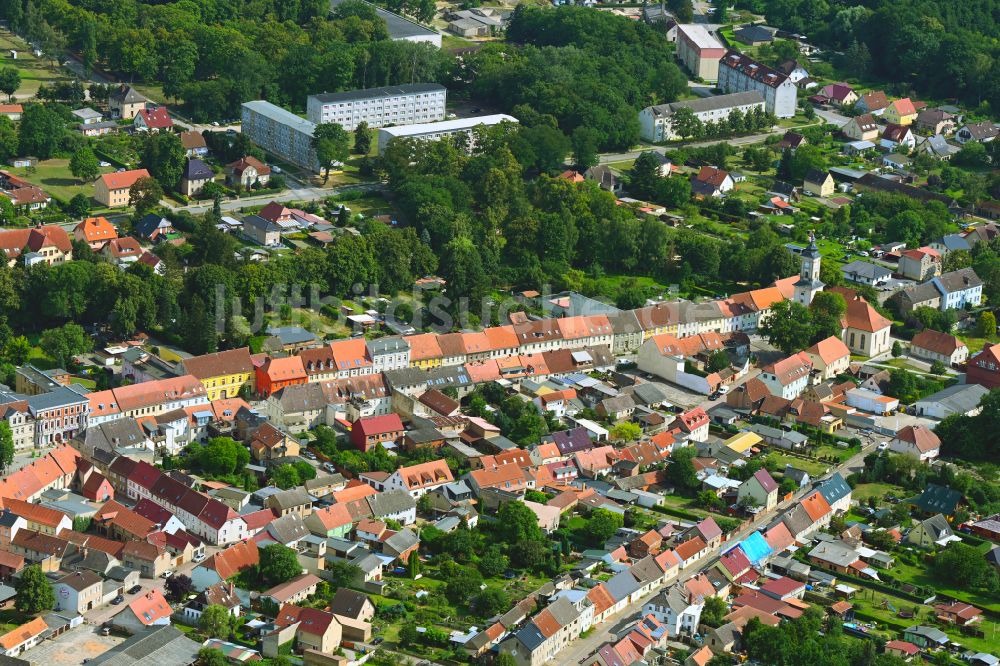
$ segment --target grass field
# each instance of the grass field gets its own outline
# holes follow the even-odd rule
[[[92,199],[94,195],[94,187],[93,182],[84,182],[72,175],[69,169],[69,159],[50,159],[39,162],[36,167],[21,167],[8,169],[11,173],[39,186],[54,197],[67,202],[80,192]],[[101,169],[102,174],[112,172],[114,168],[106,167]]]
[[[804,459],[789,455],[776,449],[770,449],[767,454],[767,459],[776,462],[780,469],[784,470],[785,464],[808,472],[813,477],[822,475],[829,468],[829,464],[817,461]]]
[[[867,483],[865,484],[859,484],[853,489],[852,496],[861,503],[866,502],[869,497],[874,497],[878,500],[890,494],[900,498],[908,493],[902,487],[890,484],[880,483]]]
[[[15,94],[17,99],[26,99],[34,97],[42,83],[50,84],[53,82],[70,78],[63,70],[48,60],[42,60],[34,56],[28,44],[8,31],[0,31],[0,54],[3,60],[3,66],[14,67],[19,71],[21,78],[21,85]],[[18,53],[16,61],[10,57],[10,52],[13,48]]]

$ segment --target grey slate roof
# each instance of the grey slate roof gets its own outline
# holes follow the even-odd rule
[[[831,477],[818,484],[817,489],[827,502],[831,505],[847,496],[852,492],[851,488],[840,474],[839,472],[835,472]]]
[[[925,489],[921,494],[910,501],[920,509],[928,513],[941,513],[947,515],[953,515],[962,497],[962,493],[949,487],[942,486],[932,483],[928,483]]]
[[[639,589],[640,585],[629,571],[622,571],[610,579],[605,583],[605,587],[610,595],[616,602],[627,597],[634,592]]]
[[[972,268],[964,268],[958,270],[944,273],[933,280],[943,288],[945,293],[952,293],[984,285],[982,281]]]
[[[355,101],[356,100],[374,99],[382,97],[393,97],[412,94],[447,91],[444,86],[436,83],[412,83],[398,85],[355,90],[332,93],[324,93],[309,96],[323,103]]]
[[[250,215],[243,218],[244,227],[250,227],[265,232],[272,232],[279,231],[282,229],[277,224],[263,218],[258,215]]]
[[[848,567],[859,559],[857,552],[841,542],[837,541],[829,541],[827,542],[822,542],[814,548],[808,553],[809,557],[814,557],[824,562],[840,567]]]
[[[278,337],[283,344],[300,344],[312,342],[316,340],[316,336],[304,328],[297,326],[287,326],[283,327],[267,327],[267,334]]]
[[[989,393],[988,389],[978,384],[956,384],[917,401],[916,405],[927,403],[939,403],[950,413],[964,414],[976,408],[984,396]]]
[[[210,179],[214,177],[214,172],[206,163],[199,159],[192,158],[188,162],[185,168],[183,176],[186,180],[199,180]]]
[[[149,629],[135,635],[101,655],[91,660],[90,664],[106,666],[187,666],[195,662],[201,645],[190,639],[174,626],[165,625]]]
[[[408,350],[410,346],[408,342],[404,337],[398,336],[388,336],[365,341],[366,345],[371,355],[373,356],[390,353],[399,353]]]
[[[306,536],[309,532],[302,519],[298,514],[289,514],[278,518],[267,525],[266,532],[277,542],[284,545],[294,542]]]
[[[877,279],[881,279],[890,277],[892,273],[889,269],[866,261],[859,260],[855,260],[841,267],[841,272],[849,279],[855,280],[858,278]]]
[[[77,384],[69,386],[61,386],[49,392],[27,397],[29,409],[34,416],[41,411],[85,403],[88,401],[86,394],[90,391]]]
[[[302,505],[312,505],[312,498],[302,489],[294,489],[279,491],[272,494],[268,499],[280,509],[286,509]]]
[[[764,102],[763,98],[758,91],[749,91],[708,97],[659,105],[649,107],[655,116],[671,116],[680,109],[686,108],[698,113],[754,104],[759,104]]]
[[[389,490],[366,498],[373,515],[377,518],[407,511],[416,507],[416,503],[409,493],[401,490]]]
[[[953,532],[945,517],[939,513],[919,523],[926,533],[936,541],[944,537],[953,535]]]

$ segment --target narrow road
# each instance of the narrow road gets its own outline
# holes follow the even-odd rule
[[[797,503],[811,491],[811,487],[799,489],[789,500],[781,502],[769,512],[763,512],[752,523],[742,530],[734,534],[717,548],[707,554],[693,565],[686,568],[673,580],[664,584],[649,595],[627,606],[623,610],[607,619],[586,637],[576,640],[559,653],[557,659],[548,661],[547,664],[571,665],[580,664],[594,653],[603,644],[616,638],[620,630],[637,619],[637,615],[646,601],[663,589],[677,583],[682,583],[716,563],[723,548],[729,548],[746,538],[750,534],[771,521],[780,512]],[[860,452],[831,471],[848,472],[863,467],[864,457],[874,449],[876,442],[870,441],[862,447]]]
[[[243,209],[267,204],[272,201],[283,202],[293,202],[322,200],[340,193],[351,191],[368,191],[381,190],[384,186],[378,183],[348,185],[338,188],[327,189],[318,187],[306,186],[298,182],[299,186],[280,193],[226,200],[222,201],[220,206],[223,211],[238,211]],[[161,204],[175,211],[184,210],[196,215],[205,213],[212,209],[213,205],[211,201],[192,204],[185,206],[172,206],[161,200]]]

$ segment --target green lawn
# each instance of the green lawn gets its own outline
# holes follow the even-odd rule
[[[1000,613],[1000,599],[995,595],[990,595],[982,592],[951,588],[942,583],[932,576],[924,565],[912,565],[898,561],[889,573],[898,580],[932,588],[940,594],[955,598],[983,609],[988,609],[994,612]],[[981,548],[984,554],[993,544],[985,543]]]
[[[813,477],[819,476],[825,473],[830,465],[822,462],[795,457],[782,452],[776,449],[770,449],[766,455],[768,460],[775,461],[781,470],[787,465],[806,471]]]
[[[0,31],[0,52],[4,61],[3,66],[8,67],[14,67],[20,72],[21,84],[15,95],[18,99],[26,99],[34,96],[42,83],[50,84],[56,81],[70,79],[66,72],[48,60],[42,60],[34,56],[28,44],[8,31]],[[10,49],[17,49],[17,60],[10,58]]]
[[[72,197],[81,192],[92,199],[94,195],[94,187],[93,182],[84,182],[72,175],[69,169],[69,159],[50,159],[39,162],[36,167],[22,167],[8,169],[11,173],[39,186],[54,197],[64,201],[69,201]],[[110,167],[101,168],[102,173],[108,173],[115,170]]]
[[[887,495],[891,494],[898,497],[908,494],[901,486],[883,483],[867,483],[857,485],[853,490],[852,497],[860,502],[866,502],[869,497],[874,497],[879,500]]]
[[[987,343],[994,344],[1000,341],[1000,337],[994,336],[988,338],[976,337],[959,334],[955,336],[964,341],[968,348],[970,355],[977,353],[985,347]]]

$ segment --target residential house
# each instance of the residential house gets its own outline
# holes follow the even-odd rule
[[[891,102],[883,111],[882,116],[887,123],[897,125],[911,125],[916,119],[918,115],[918,111],[914,103],[908,98],[902,98]]]
[[[260,599],[265,602],[270,602],[280,607],[284,604],[297,604],[303,602],[316,593],[317,586],[322,580],[315,575],[310,573],[303,573],[293,578],[261,593]]]
[[[209,151],[204,137],[202,133],[195,131],[182,131],[179,136],[187,157],[191,158],[198,157],[198,158],[206,156]]]
[[[197,378],[205,388],[206,394],[210,401],[237,397],[243,393],[252,393],[255,389],[256,374],[248,346],[184,359],[180,363],[184,372]]]
[[[983,611],[969,604],[957,601],[949,603],[940,603],[934,605],[936,618],[941,622],[958,626],[968,626],[979,622],[982,618]]]
[[[261,365],[256,368],[256,394],[265,398],[280,390],[289,386],[306,384],[308,379],[300,355],[282,358],[270,357]]]
[[[93,610],[101,605],[103,594],[103,580],[101,576],[89,570],[84,569],[66,575],[51,583],[56,602],[54,609],[58,611],[69,611],[80,614]]]
[[[1000,133],[1000,127],[989,121],[981,121],[983,122],[968,124],[963,126],[957,131],[954,138],[959,144],[964,144],[970,141],[975,141],[981,143],[987,143],[994,140]]]
[[[361,451],[366,452],[376,445],[399,442],[405,432],[400,417],[394,413],[383,415],[357,419],[351,426],[350,439],[353,445]]]
[[[165,218],[154,213],[148,213],[133,225],[133,234],[141,240],[150,242],[155,244],[165,240],[175,232],[171,222]]]
[[[735,188],[735,182],[732,176],[726,171],[710,166],[703,166],[697,175],[692,176],[691,180],[692,186],[692,191],[695,195],[705,197],[719,197],[731,191]]]
[[[689,109],[702,122],[725,122],[734,111],[744,115],[757,109],[764,110],[764,99],[758,91],[748,91],[733,94],[713,96],[646,107],[639,112],[640,133],[643,139],[652,142],[660,142],[682,138],[674,129],[674,116],[681,109]],[[660,175],[669,176],[669,163],[667,172]]]
[[[139,595],[124,609],[112,618],[112,624],[118,629],[130,634],[138,634],[147,628],[170,624],[173,610],[157,587],[147,592]]]
[[[326,655],[332,654],[341,644],[342,627],[333,614],[315,608],[301,607],[291,604],[285,604],[280,609],[273,624],[278,628],[273,632],[263,637],[262,652],[265,657],[272,658],[278,656],[278,648],[294,636],[296,648],[302,651],[315,650]]]
[[[186,196],[190,197],[199,193],[205,184],[213,181],[215,174],[213,170],[204,162],[200,159],[190,157],[183,171],[180,183],[180,192]]]
[[[912,150],[916,144],[916,139],[910,127],[905,125],[888,124],[883,130],[878,143],[885,149],[891,151],[901,147],[907,151]]]
[[[842,340],[835,336],[830,336],[809,348],[805,351],[812,363],[812,368],[819,381],[826,381],[834,378],[848,371],[850,366],[850,350]]]
[[[835,181],[829,172],[821,171],[812,168],[805,176],[803,184],[803,191],[811,195],[821,197],[828,197],[833,195],[835,191]]]
[[[910,529],[905,538],[906,543],[915,545],[925,548],[934,548],[945,545],[951,540],[956,538],[946,518],[940,514],[936,514],[926,519],[918,522]]]
[[[174,125],[166,107],[160,106],[158,107],[139,110],[132,120],[136,131],[143,132],[151,131],[160,132],[167,132],[172,130]]]
[[[78,224],[74,229],[73,235],[75,240],[87,243],[91,250],[96,252],[101,250],[109,241],[118,237],[117,230],[105,217],[91,217],[85,219]]]
[[[933,278],[931,282],[941,295],[940,307],[942,311],[949,309],[962,309],[968,306],[976,307],[981,304],[982,298],[983,282],[971,267],[966,267],[958,270],[946,272]]]
[[[758,377],[772,394],[788,400],[792,400],[800,395],[808,385],[812,365],[808,354],[797,354],[780,361],[765,366]]]
[[[268,184],[271,173],[271,168],[253,156],[246,156],[226,165],[224,169],[227,185],[231,186],[238,185],[246,191],[256,186],[262,187]]]
[[[956,116],[940,108],[925,108],[919,112],[914,125],[917,131],[929,136],[951,133],[955,129],[957,122]]]
[[[700,596],[696,597],[689,592],[683,585],[676,584],[662,590],[654,597],[645,603],[642,608],[643,616],[651,615],[667,627],[669,635],[673,637],[690,636],[697,633],[704,604],[704,598]]]
[[[877,287],[884,285],[891,279],[892,271],[880,265],[877,265],[867,261],[860,260],[856,260],[841,266],[841,271],[845,278],[849,281],[870,286]]]
[[[754,507],[762,507],[765,511],[769,511],[776,506],[778,498],[778,485],[765,469],[760,469],[752,476],[741,484],[738,490],[737,497],[738,502],[744,501],[747,497]]]
[[[906,628],[903,633],[904,640],[912,643],[922,648],[929,649],[941,648],[947,645],[950,641],[949,636],[939,629],[932,627],[920,625],[915,625]]]
[[[110,94],[108,100],[109,110],[112,117],[128,120],[132,119],[142,110],[146,107],[147,99],[130,86],[123,84]]]
[[[923,492],[908,501],[915,509],[918,514],[929,516],[940,513],[950,520],[955,514],[962,502],[963,496],[961,492],[946,486],[942,486],[934,483],[928,483]]]
[[[873,116],[869,112],[861,115],[853,117],[841,128],[841,132],[847,137],[856,141],[875,141],[879,135],[879,127]]]
[[[13,267],[19,259],[27,265],[43,262],[51,266],[60,264],[73,259],[71,239],[63,228],[53,225],[45,225],[40,227],[17,229],[0,229],[0,246],[6,257],[8,266]]]
[[[601,189],[605,190],[617,195],[621,193],[622,185],[610,167],[603,165],[597,165],[587,169],[584,174],[585,180],[596,182]]]
[[[454,481],[453,477],[448,465],[444,460],[439,459],[404,467],[400,467],[382,482],[372,483],[377,490],[400,490],[408,492],[415,499],[420,497],[424,494]]]
[[[243,224],[242,233],[249,240],[265,247],[275,247],[281,245],[281,227],[275,223],[265,219],[257,215],[248,215],[242,219]]]
[[[120,268],[126,268],[130,265],[137,262],[142,255],[143,251],[137,240],[129,237],[111,239],[103,248],[102,253],[108,260],[116,265]]]
[[[111,208],[118,208],[130,206],[130,188],[139,180],[143,178],[150,178],[149,172],[145,169],[137,169],[106,174],[101,175],[95,182],[95,199],[104,206]]]
[[[894,438],[889,443],[889,450],[896,453],[916,456],[922,462],[926,462],[939,456],[941,443],[940,438],[931,430],[927,427],[922,425],[908,425],[897,431]]]
[[[821,89],[820,94],[835,105],[842,107],[853,107],[859,98],[857,94],[849,84],[841,82],[838,83],[828,84]]]
[[[968,357],[968,347],[960,340],[952,335],[930,329],[926,329],[914,336],[910,344],[910,355],[932,362],[938,361],[948,366],[957,366],[965,362]]]
[[[889,106],[889,102],[884,91],[871,91],[860,96],[855,104],[855,110],[865,114],[881,115],[885,108]]]
[[[43,639],[43,634],[47,635],[50,630],[49,626],[42,617],[36,617],[0,636],[0,653],[7,657],[16,657],[40,643]]]

